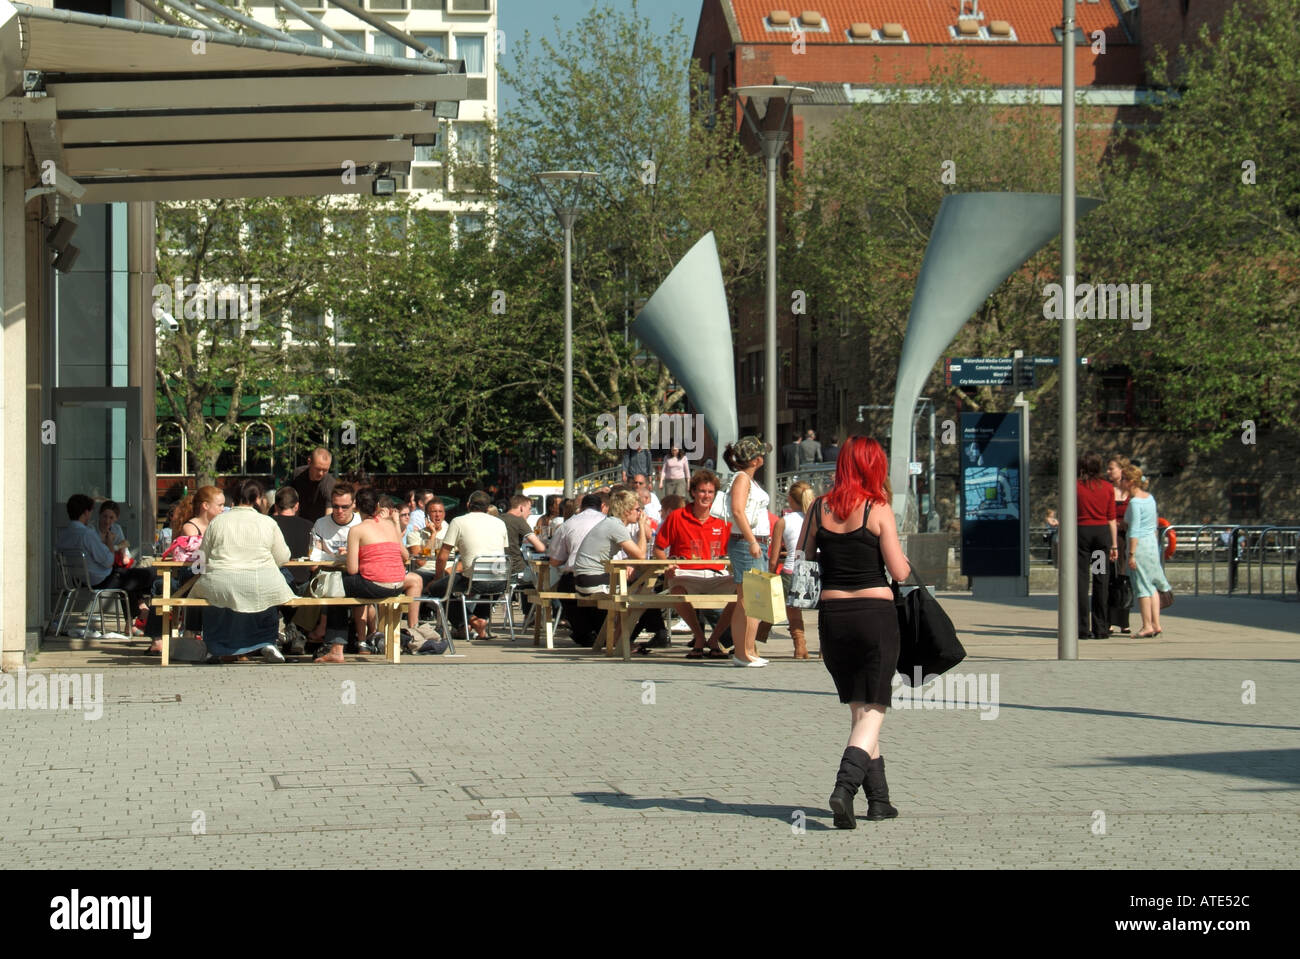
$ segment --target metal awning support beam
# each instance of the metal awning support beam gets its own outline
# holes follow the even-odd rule
[[[427,57],[401,58],[359,53],[342,47],[322,48],[295,42],[278,41],[241,34],[224,33],[211,36],[206,41],[212,44],[234,46],[270,52],[304,55],[332,60],[384,67],[406,73],[449,74],[449,61]],[[89,14],[70,10],[35,7],[27,3],[15,3],[14,7],[21,17],[53,21],[191,41],[195,28],[160,24]],[[408,37],[417,50],[425,46]]]
[[[168,24],[171,24],[181,28],[184,25],[163,8],[151,0],[136,0],[139,4],[149,10]]]
[[[209,17],[180,0],[168,0],[172,6],[185,15],[205,25],[221,36],[230,37],[238,35],[224,25]],[[189,28],[193,32],[195,28]]]
[[[359,137],[404,136],[437,133],[439,123],[430,110],[379,109],[363,111],[282,112],[186,115],[168,118],[161,128],[157,116],[136,117],[116,115],[106,117],[61,119],[59,124],[66,149],[113,142],[120,144],[169,142],[214,142],[231,140],[326,139],[336,138],[342,130]],[[55,119],[53,98],[23,101],[29,104],[50,104],[48,119]]]
[[[302,20],[315,28],[319,32],[330,38],[337,45],[343,45],[350,49],[365,52],[318,18],[308,12],[293,0],[275,0],[278,4],[293,13]]]
[[[330,0],[331,3],[388,35],[393,38],[422,54],[422,58],[429,59],[428,54],[433,53],[435,62],[441,62],[443,57],[430,47],[407,33],[393,26],[385,20],[366,11],[347,0]],[[280,5],[284,5],[283,0],[276,0]]]
[[[467,95],[467,79],[464,75],[410,76],[387,75],[364,77],[278,77],[271,83],[260,77],[239,77],[207,79],[72,82],[47,84],[48,94],[56,98],[60,114],[90,110],[128,112],[148,110],[173,110],[194,113],[224,108],[332,106],[431,103],[441,100],[464,100]]]
[[[273,39],[291,43],[298,43],[293,38],[235,10],[213,0],[195,0],[196,3],[222,14]]]
[[[409,161],[413,160],[413,144],[407,139],[332,139],[313,141],[235,141],[216,143],[158,145],[112,145],[66,149],[67,171],[74,177],[174,172],[202,169],[228,170],[232,172],[279,167],[287,169],[336,168],[346,160],[361,168],[373,162]]]
[[[120,183],[87,184],[82,203],[99,203],[141,201],[175,201],[228,198],[370,194],[375,175],[358,171],[355,184],[344,184],[341,177],[316,175],[214,178],[208,179],[134,179]]]

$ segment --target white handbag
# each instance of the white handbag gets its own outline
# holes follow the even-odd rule
[[[731,489],[734,484],[737,473],[733,475],[725,490],[716,495],[710,508],[710,516],[720,518],[728,523],[732,523],[733,517],[731,507]]]
[[[323,571],[317,573],[310,582],[309,589],[311,596],[318,598],[344,598],[344,594],[342,573],[338,571]]]
[[[801,609],[816,609],[819,600],[821,587],[821,571],[818,562],[806,560],[802,551],[796,549],[791,553],[788,561],[791,568],[791,585],[786,600],[788,606]]]

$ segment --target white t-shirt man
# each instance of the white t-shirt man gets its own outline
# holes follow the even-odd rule
[[[327,514],[316,521],[312,528],[313,538],[313,547],[310,559],[333,561],[340,558],[340,552],[346,545],[350,528],[361,522],[361,517],[353,510],[350,522],[345,525],[340,525],[334,521],[331,514]]]
[[[508,549],[508,535],[505,523],[500,519],[485,512],[473,511],[453,519],[446,529],[446,535],[440,546],[458,550],[463,574],[467,576],[477,556],[484,555],[506,554]]]

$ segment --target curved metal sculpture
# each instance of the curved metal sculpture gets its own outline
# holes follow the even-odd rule
[[[995,193],[950,194],[942,202],[934,224],[917,283],[900,358],[892,418],[890,469],[894,511],[901,531],[916,531],[918,510],[908,495],[908,463],[911,451],[913,408],[934,365],[966,321],[1007,277],[1061,232],[1062,201],[1059,194]],[[1102,203],[1094,198],[1077,198],[1076,214],[1080,219]]]
[[[714,233],[708,232],[680,260],[633,321],[630,331],[670,368],[701,414],[719,449],[739,438],[731,324]]]

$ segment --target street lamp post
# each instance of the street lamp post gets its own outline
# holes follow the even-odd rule
[[[789,137],[786,128],[794,98],[810,95],[813,91],[809,88],[790,85],[752,85],[735,88],[736,96],[749,98],[755,109],[760,102],[767,106],[763,120],[768,129],[760,129],[758,122],[747,108],[743,112],[751,131],[759,141],[766,165],[767,181],[767,253],[764,396],[763,439],[774,446],[774,455],[778,447],[776,403],[777,379],[776,289],[777,283],[776,250],[776,193],[779,159]],[[772,455],[766,459],[763,485],[773,496],[776,488],[777,456]],[[780,99],[785,104],[779,122],[774,128],[766,122],[771,116],[772,99]]]
[[[574,455],[572,309],[572,248],[573,226],[580,212],[579,201],[584,183],[596,178],[599,174],[587,171],[560,170],[535,173],[564,230],[564,357],[563,415],[564,425],[564,495],[567,500],[574,496]]]
[[[1061,260],[1061,282],[1064,289],[1065,311],[1060,333],[1059,366],[1061,384],[1059,422],[1061,452],[1058,467],[1059,500],[1058,605],[1058,660],[1076,660],[1078,655],[1077,532],[1076,478],[1077,474],[1076,423],[1077,388],[1075,298],[1075,237],[1076,215],[1075,180],[1075,0],[1063,0],[1062,57]]]

